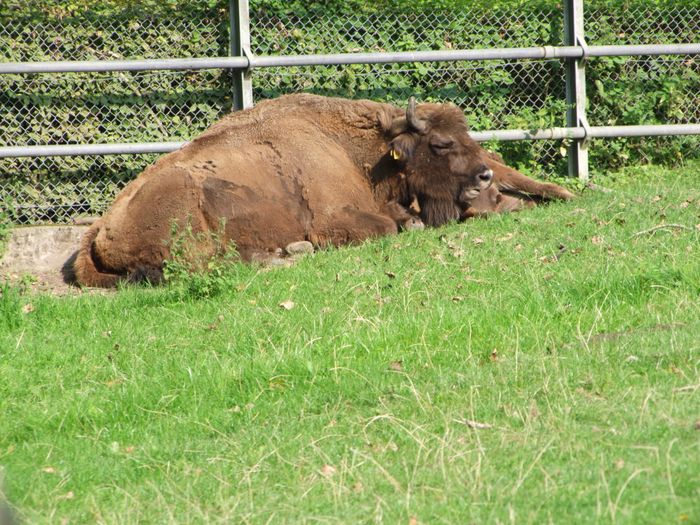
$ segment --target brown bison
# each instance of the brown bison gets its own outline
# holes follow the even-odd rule
[[[74,263],[75,280],[81,285],[109,287],[123,279],[158,276],[168,255],[172,224],[203,233],[221,231],[222,241],[233,242],[244,260],[275,251],[293,241],[306,240],[318,246],[347,244],[371,237],[394,233],[414,219],[407,209],[412,199],[418,200],[420,220],[431,227],[470,215],[469,208],[478,212],[510,210],[489,201],[498,198],[500,187],[547,199],[572,197],[564,188],[534,181],[498,162],[469,137],[464,114],[454,105],[410,103],[407,111],[388,104],[299,94],[261,102],[255,108],[228,115],[183,148],[162,157],[123,189],[105,215],[92,225],[84,237]],[[203,253],[215,253],[213,242],[202,242]]]

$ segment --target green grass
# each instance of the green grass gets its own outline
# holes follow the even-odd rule
[[[0,458],[7,496],[28,523],[407,523],[414,518],[420,523],[700,523],[700,317],[700,165],[677,170],[639,169],[602,180],[614,193],[587,192],[575,202],[382,239],[359,246],[320,252],[285,270],[235,266],[228,290],[195,300],[176,286],[159,289],[124,289],[115,295],[68,298],[24,295],[5,287],[0,300]],[[682,225],[640,233],[663,223]],[[290,311],[278,305],[293,300]]]

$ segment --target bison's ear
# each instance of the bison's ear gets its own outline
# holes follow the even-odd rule
[[[391,157],[398,162],[405,163],[412,157],[418,142],[418,137],[411,133],[405,133],[396,137],[389,143],[390,153]]]
[[[380,127],[387,137],[393,138],[407,131],[408,131],[408,124],[405,115],[397,108],[392,107],[388,109],[383,109],[379,112],[378,117]]]

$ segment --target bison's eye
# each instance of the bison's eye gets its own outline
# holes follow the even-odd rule
[[[430,148],[437,154],[443,154],[447,152],[451,149],[455,142],[452,139],[435,137],[430,140]]]

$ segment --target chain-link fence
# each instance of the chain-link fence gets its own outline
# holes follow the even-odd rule
[[[588,120],[591,126],[651,124],[690,124],[700,122],[700,57],[692,55],[669,55],[650,57],[613,57],[590,60],[587,65]],[[666,6],[638,5],[623,9],[595,8],[586,11],[586,37],[589,44],[631,44],[688,43],[700,41],[700,9],[696,4],[691,6],[677,5]],[[594,140],[591,145],[592,164],[600,171],[618,168],[626,165],[652,162],[677,164],[688,158],[699,158],[700,140],[696,137],[651,137],[647,138]]]
[[[0,145],[73,144],[175,140],[186,140],[204,130],[231,107],[230,75],[222,70],[191,72],[132,72],[13,75],[0,75]],[[13,61],[88,60],[214,56],[226,55],[228,51],[228,28],[227,19],[203,12],[201,17],[144,17],[71,19],[36,24],[32,19],[0,21],[0,60]],[[67,222],[76,216],[100,214],[124,185],[155,159],[155,155],[16,158],[0,159],[0,196],[15,223]]]
[[[232,76],[221,70],[62,74],[0,75],[0,146],[189,140],[231,109]],[[411,93],[421,100],[450,101],[463,108],[473,130],[565,126],[564,64],[561,60],[535,61],[525,60],[273,68],[253,70],[255,100],[301,91],[356,98],[369,98],[403,105]],[[562,45],[563,19],[559,5],[522,9],[518,11],[471,9],[409,13],[383,12],[338,15],[331,13],[301,16],[290,13],[251,12],[252,53],[262,55],[431,50]],[[228,52],[229,31],[227,12],[203,8],[201,15],[89,17],[42,23],[0,19],[0,61],[86,60],[225,56]],[[154,159],[153,155],[0,159],[0,203],[16,223],[67,222],[77,216],[101,214],[120,189]],[[699,96],[700,63],[692,56],[647,58],[603,58],[588,61],[589,118],[591,125],[700,122]],[[588,44],[618,44],[692,42],[699,38],[700,8],[647,6],[630,9],[598,8],[585,13]],[[616,139],[592,150],[592,167],[600,170],[646,159],[677,160],[698,150],[696,137],[671,139]],[[538,175],[563,174],[567,168],[561,141],[490,143],[522,171]]]
[[[375,99],[403,105],[412,93],[420,100],[454,103],[464,110],[471,127],[475,130],[561,126],[565,125],[565,71],[561,60],[545,61],[491,61],[277,68],[256,71],[253,86],[256,99],[273,97],[285,92],[309,91],[324,95]],[[372,16],[365,15],[300,17],[293,15],[258,16],[251,25],[252,52],[263,54],[292,54],[409,51],[563,45],[562,10],[554,6],[519,13],[491,12],[466,8],[460,11],[417,13],[382,12]],[[566,162],[560,152],[561,144],[550,141],[501,147],[510,158],[518,157],[521,166],[538,167],[535,172],[560,173],[566,171]]]

